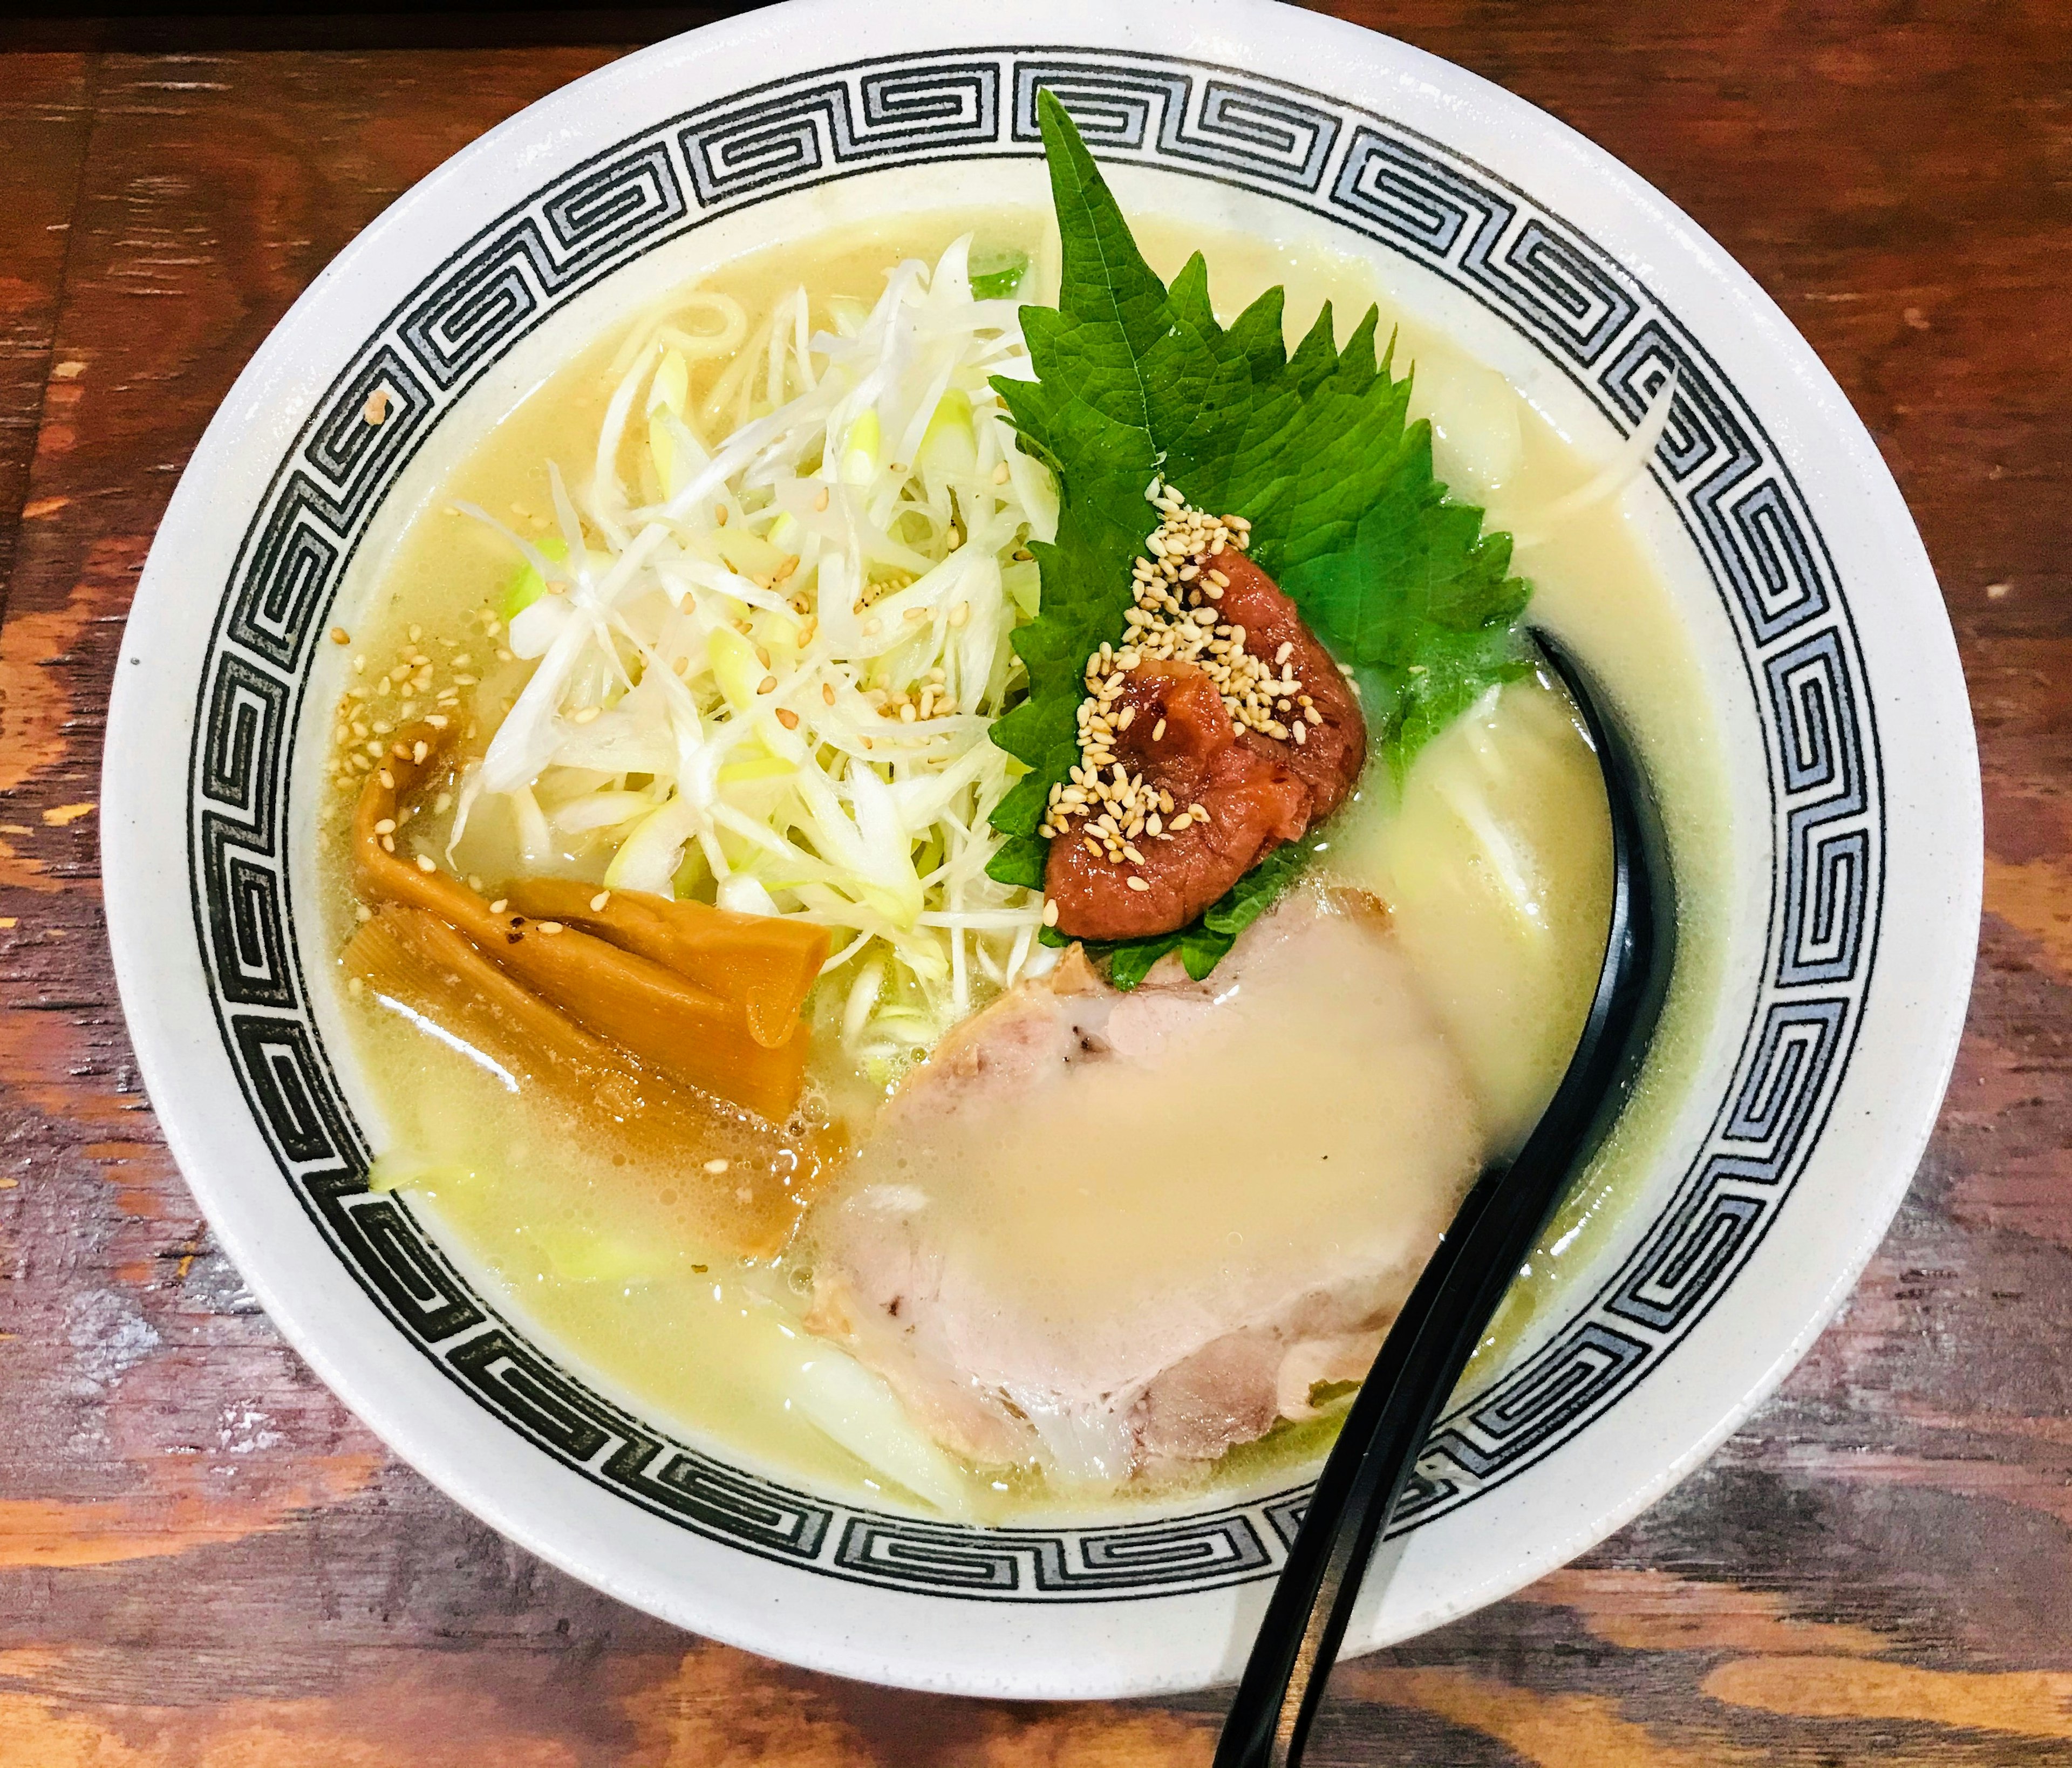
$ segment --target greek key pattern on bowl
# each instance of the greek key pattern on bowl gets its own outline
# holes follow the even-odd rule
[[[546,1453],[644,1510],[742,1550],[842,1578],[996,1601],[1137,1600],[1270,1576],[1299,1519],[1307,1490],[1128,1527],[990,1530],[924,1522],[817,1499],[671,1440],[589,1388],[475,1294],[399,1197],[367,1191],[368,1153],[313,1019],[286,887],[294,713],[342,575],[382,497],[437,422],[516,342],[576,294],[706,220],[831,179],[932,160],[1036,156],[1035,93],[1056,90],[1102,157],[1236,185],[1318,215],[1439,275],[1517,329],[1625,434],[1672,378],[1675,398],[1651,471],[1708,569],[1745,652],[1770,760],[1777,877],[1765,975],[1735,1074],[1703,1149],[1624,1264],[1531,1355],[1438,1424],[1395,1527],[1420,1527],[1522,1471],[1632,1391],[1725,1290],[1774,1219],[1817,1137],[1847,1064],[1877,948],[1883,849],[1876,733],[1847,603],[1808,508],[1758,417],[1675,316],[1600,246],[1486,169],[1355,105],[1240,71],[1151,55],[1010,47],[882,59],[802,74],[672,117],[597,154],[482,229],[397,306],[319,402],[249,527],[216,617],[191,765],[190,867],[196,931],[225,1043],[256,1120],[311,1217],[372,1299],[462,1389]]]

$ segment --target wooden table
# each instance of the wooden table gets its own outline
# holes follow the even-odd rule
[[[368,52],[10,53],[0,65],[0,1762],[8,1768],[564,1767],[594,1764],[993,1768],[1206,1763],[1222,1699],[1036,1708],[918,1697],[809,1675],[678,1634],[532,1561],[393,1462],[284,1347],[206,1233],[138,1087],[101,934],[94,814],[109,676],[136,574],[180,467],[230,380],[292,298],[393,196],[493,122],[617,51],[540,47]],[[1406,0],[1344,9],[1498,80],[1581,127],[1671,195],[1757,274],[1832,365],[1886,451],[1935,557],[1971,679],[1985,764],[1988,904],[1971,1024],[1938,1133],[1911,1197],[1848,1309],[1773,1402],[1676,1493],[1583,1561],[1494,1609],[1343,1671],[1311,1758],[1321,1763],[1625,1765],[2072,1762],[2072,1111],[2066,1082],[2072,1026],[2072,32],[2052,0],[1613,4]]]

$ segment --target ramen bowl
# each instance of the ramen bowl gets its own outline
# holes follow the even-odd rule
[[[1598,1541],[1690,1471],[1783,1377],[1846,1296],[1906,1189],[1948,1077],[1968,993],[1980,894],[1980,813],[1974,743],[1955,648],[1928,561],[1877,450],[1812,352],[1757,285],[1667,200],[1564,125],[1474,76],[1385,38],[1262,0],[1114,8],[1071,0],[985,9],[795,0],[632,55],[532,106],[455,157],[384,213],[307,291],[253,359],[194,454],[154,543],[121,652],[103,792],[106,903],[122,997],[150,1094],[212,1228],[287,1338],[386,1443],[452,1498],[543,1559],[656,1616],[775,1658],[884,1684],[994,1696],[1092,1698],[1196,1688],[1234,1676],[1303,1511],[1307,1482],[1290,1476],[1123,1511],[979,1527],[827,1492],[645,1415],[475,1284],[399,1193],[369,1188],[368,1095],[327,993],[312,847],[321,751],[343,655],[325,642],[423,488],[574,345],[701,265],[855,219],[1043,198],[1038,92],[1059,95],[1131,208],[1298,241],[1369,261],[1397,300],[1498,368],[1579,451],[1610,458],[1666,393],[1668,417],[1623,509],[1662,571],[1710,701],[1726,856],[1709,1001],[1615,1223],[1509,1354],[1473,1372],[1433,1431],[1346,1647],[1369,1651],[1500,1597]]]

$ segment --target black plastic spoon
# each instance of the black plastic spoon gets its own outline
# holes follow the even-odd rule
[[[1371,1560],[1437,1415],[1568,1185],[1623,1108],[1655,1027],[1673,960],[1675,920],[1667,846],[1645,775],[1587,672],[1554,641],[1540,633],[1537,642],[1581,714],[1602,768],[1610,810],[1614,884],[1605,952],[1588,1017],[1562,1081],[1525,1145],[1510,1162],[1488,1167],[1472,1188],[1389,1333],[1347,1416],[1308,1504],[1222,1730],[1213,1768],[1291,1768],[1298,1760]]]

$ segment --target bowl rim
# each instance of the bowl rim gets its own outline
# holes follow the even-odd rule
[[[1849,1131],[1878,1149],[1835,1256],[1791,1273],[1800,1300],[1782,1330],[1736,1358],[1712,1352],[1732,1396],[1658,1408],[1672,1453],[1622,1442],[1616,1452],[1648,1465],[1610,1495],[1567,1471],[1564,1503],[1540,1506],[1540,1542],[1420,1608],[1413,1630],[1503,1593],[1609,1532],[1693,1466],[1782,1379],[1848,1291],[1906,1187],[1955,1055],[1977,920],[1982,845],[1975,754],[1953,643],[1925,554],[1876,448],[1811,350],[1745,273],[1665,199],[1565,126],[1475,76],[1371,32],[1260,0],[1215,0],[1119,18],[1087,0],[997,8],[980,34],[960,35],[948,6],[914,6],[859,25],[838,0],[789,0],[787,4],[686,34],[590,74],[503,123],[418,184],[346,249],[283,319],[232,388],[184,475],[148,562],[118,664],[103,785],[105,867],[111,944],[141,1067],[177,1159],[221,1240],[288,1338],[378,1435],[459,1502],[562,1569],[665,1617],[775,1655],[877,1680],[997,1694],[1120,1694],[1198,1685],[1228,1662],[1247,1601],[1229,1584],[1190,1594],[1185,1656],[1126,1649],[1113,1625],[1080,1629],[1104,1661],[1074,1658],[1068,1606],[1050,1604],[938,1662],[902,1657],[902,1633],[931,1637],[912,1604],[970,1616],[972,1606],[865,1584],[873,1599],[802,1633],[798,1592],[726,1602],[712,1597],[741,1567],[695,1554],[657,1577],[607,1524],[569,1515],[564,1470],[524,1465],[516,1478],[481,1466],[479,1433],[452,1428],[450,1388],[438,1392],[360,1347],[365,1297],[293,1292],[292,1218],[257,1207],[243,1175],[265,1149],[249,1124],[240,1138],[200,1098],[237,1098],[227,1062],[195,1061],[196,1001],[207,998],[201,952],[169,949],[164,870],[190,832],[167,841],[171,753],[161,727],[177,711],[179,589],[223,520],[212,487],[250,479],[254,450],[284,458],[336,388],[326,366],[359,346],[326,335],[362,288],[406,288],[381,255],[456,214],[489,215],[499,190],[524,199],[635,138],[594,114],[656,116],[652,92],[701,80],[738,97],[887,60],[1020,54],[1223,68],[1237,88],[1309,95],[1358,85],[1371,97],[1328,100],[1480,169],[1525,201],[1516,184],[1441,141],[1441,126],[1593,192],[1622,274],[1638,287],[1666,278],[1745,326],[1771,401],[1788,410],[1784,450],[1814,441],[1836,451],[1808,479],[1827,522],[1882,523],[1889,579],[1873,587],[1910,614],[1860,635],[1866,651],[1884,650],[1889,674],[1862,689],[1867,700],[1901,696],[1918,726],[1911,746],[1873,736],[1865,772],[1887,796],[1904,758],[1908,783],[1936,776],[1945,791],[1914,806],[1923,824],[1913,837],[1945,870],[1926,894],[1942,907],[1914,956],[1923,976],[1885,997],[1907,1011],[1915,1050],[1903,1099]],[[1486,1526],[1533,1510],[1490,1481],[1477,1518]],[[1400,1635],[1402,1618],[1373,1613],[1359,1630],[1360,1650]],[[1050,1653],[1034,1665],[986,1663],[1007,1637]],[[1268,1524],[1293,1526],[1285,1492],[1254,1504]],[[1849,1111],[1839,1083],[1807,1146]],[[733,68],[775,65],[778,78],[727,86]],[[795,67],[799,40],[824,45],[826,65]],[[187,681],[188,726],[198,749],[197,668]],[[1620,1435],[1610,1411],[1589,1426],[1593,1444]],[[1118,1610],[1178,1599],[1115,1591]],[[1688,1387],[1689,1361],[1651,1391]],[[1530,1465],[1575,1461],[1567,1445]],[[290,660],[298,701],[308,675]],[[1775,1246],[1758,1232],[1745,1256]],[[1837,567],[1832,598],[1848,615]]]

